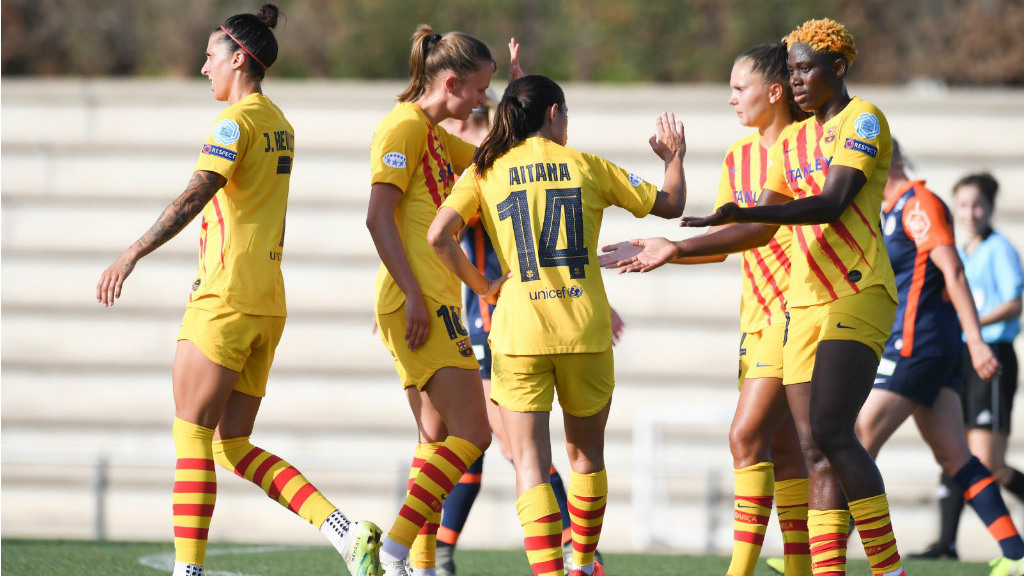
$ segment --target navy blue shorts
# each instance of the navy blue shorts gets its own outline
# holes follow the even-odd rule
[[[899,356],[882,356],[874,383],[875,388],[887,390],[900,395],[920,405],[931,407],[942,388],[947,386],[959,394],[963,372],[962,365],[962,355],[958,354],[946,356],[914,356],[907,358]]]
[[[487,380],[491,379],[491,364],[492,366],[491,351],[487,339],[488,333],[470,333],[470,339],[472,346],[480,367],[480,374],[482,379]]]

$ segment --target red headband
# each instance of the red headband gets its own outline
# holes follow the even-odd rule
[[[222,25],[220,28],[223,32],[237,44],[250,56],[257,62],[266,69],[269,67],[266,65],[239,41]]]

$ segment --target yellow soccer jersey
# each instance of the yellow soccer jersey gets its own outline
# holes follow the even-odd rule
[[[391,183],[404,192],[396,213],[396,221],[408,261],[424,295],[446,305],[461,306],[461,284],[456,276],[441,263],[427,242],[426,236],[437,210],[448,196],[457,177],[471,162],[475,147],[448,133],[442,127],[432,125],[419,107],[412,103],[399,103],[376,127],[371,152],[371,183]],[[375,309],[378,314],[386,314],[404,305],[405,295],[382,263],[379,270],[376,283]]]
[[[659,189],[604,159],[561,146],[544,138],[530,138],[500,157],[481,179],[472,167],[463,174],[445,205],[457,211],[467,222],[479,212],[506,274],[511,270],[515,273],[504,285],[492,319],[491,348],[506,355],[525,355],[605,351],[611,343],[610,313],[596,252],[603,209],[613,204],[622,207],[640,218],[650,213]]]
[[[227,178],[227,183],[203,209],[201,224],[199,270],[192,287],[189,306],[201,308],[204,296],[218,296],[233,309],[246,314],[286,317],[285,291],[281,267],[290,176],[294,154],[294,130],[281,111],[270,99],[261,94],[251,94],[225,109],[219,116],[201,150],[194,170],[215,172]]]
[[[786,128],[769,154],[770,161],[765,188],[799,199],[820,194],[832,166],[847,166],[859,169],[868,179],[838,221],[829,224],[794,226],[794,243],[790,287],[787,297],[790,306],[805,306],[829,302],[875,285],[882,285],[896,302],[894,276],[880,230],[880,208],[892,154],[892,142],[886,118],[875,106],[855,97],[842,111],[822,126],[812,117]]]
[[[785,293],[789,285],[790,263],[788,252],[792,237],[792,227],[781,226],[768,245],[742,252],[742,292],[740,321],[741,331],[747,333],[756,332],[771,324],[784,321],[786,299]],[[732,201],[742,207],[756,206],[767,176],[768,162],[768,150],[761,146],[759,132],[754,133],[732,144],[726,154],[719,183],[719,192],[714,209]]]

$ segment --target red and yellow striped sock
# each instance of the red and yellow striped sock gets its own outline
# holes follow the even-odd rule
[[[175,418],[172,429],[177,459],[172,497],[175,557],[175,561],[204,566],[210,522],[216,500],[217,482],[212,450],[213,430]]]
[[[601,533],[608,495],[607,471],[603,469],[598,472],[587,474],[571,473],[567,492],[569,516],[570,515],[573,546],[573,565],[582,567],[594,563],[594,555]]]
[[[516,511],[524,532],[524,543],[528,560],[535,576],[564,576],[564,565],[561,548],[561,516],[556,498],[550,484],[545,483],[534,487],[522,494],[516,502]]]
[[[436,538],[441,516],[440,511],[430,515],[427,521],[420,530],[412,544],[409,554],[409,561],[412,568],[423,569],[435,568],[436,560]],[[418,443],[416,449],[408,478],[407,493],[412,490],[416,479],[424,463],[441,447],[442,443]]]
[[[728,576],[749,576],[753,574],[760,553],[772,508],[774,488],[774,468],[771,462],[761,462],[751,466],[734,470],[735,482],[734,517],[734,542],[731,562],[727,572]]]
[[[890,521],[889,508],[885,493],[875,496],[855,501],[849,503],[851,513],[854,519],[869,562],[874,575],[899,576],[904,573],[895,537]]]
[[[815,576],[846,576],[846,556],[849,534],[850,512],[846,510],[816,510],[810,509],[808,513],[808,520],[809,548],[812,562],[811,573]]]
[[[277,456],[251,444],[248,436],[221,440],[213,442],[213,456],[218,464],[260,487],[269,497],[318,528],[337,508],[332,504],[294,467]]]
[[[439,448],[424,462],[388,535],[389,539],[399,545],[410,548],[416,536],[432,515],[442,512],[442,500],[454,487],[469,465],[481,456],[482,452],[468,440],[449,435]]]
[[[775,502],[784,545],[785,563],[785,576],[807,576],[811,574],[811,565],[808,541],[808,478],[775,481]]]

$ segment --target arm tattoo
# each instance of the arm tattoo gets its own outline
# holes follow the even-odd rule
[[[185,191],[174,200],[164,211],[148,231],[133,244],[140,250],[141,255],[146,255],[159,247],[172,238],[189,224],[201,211],[218,190],[224,186],[227,181],[222,175],[208,171],[195,171]]]

